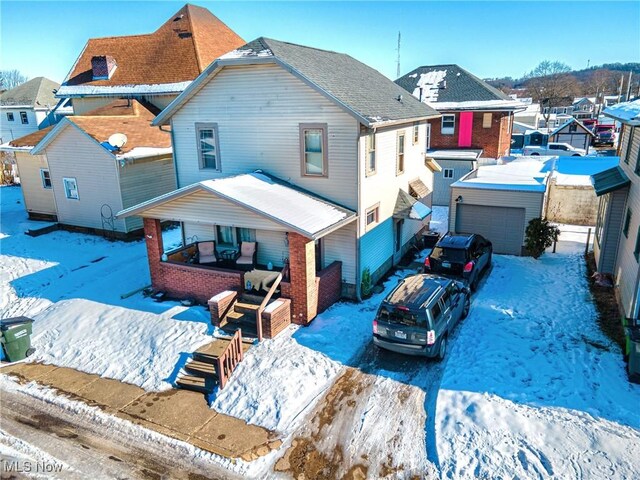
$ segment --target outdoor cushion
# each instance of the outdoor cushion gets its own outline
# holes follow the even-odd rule
[[[236,264],[247,265],[253,265],[256,249],[256,242],[242,242],[240,246],[240,256],[236,259]]]
[[[215,252],[215,242],[211,241],[209,242],[202,242],[198,243],[199,263],[213,263],[217,262],[217,258]]]
[[[248,257],[242,256],[236,260],[236,263],[241,264],[252,264],[253,262],[253,257],[251,256]]]

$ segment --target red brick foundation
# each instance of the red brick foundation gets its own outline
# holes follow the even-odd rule
[[[262,325],[264,338],[273,338],[289,326],[291,322],[291,300],[282,298],[275,301],[282,303],[271,311],[263,311],[262,316]]]
[[[318,291],[318,305],[317,310],[319,314],[335,303],[341,298],[342,288],[342,265],[340,261],[336,261],[318,273],[317,279]]]
[[[159,220],[144,218],[144,225],[145,237],[152,285],[155,290],[166,292],[169,296],[179,298],[192,298],[205,305],[211,297],[225,290],[234,290],[241,291],[243,284],[243,276],[242,272],[227,270],[214,270],[192,265],[162,262],[163,244]]]

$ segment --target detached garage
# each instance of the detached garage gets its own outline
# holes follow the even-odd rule
[[[458,233],[477,233],[489,239],[493,244],[494,252],[500,254],[523,255],[526,226],[531,219],[542,216],[548,173],[544,173],[544,160],[532,160],[527,158],[504,165],[485,166],[471,172],[451,185],[450,213],[449,218],[449,230]]]

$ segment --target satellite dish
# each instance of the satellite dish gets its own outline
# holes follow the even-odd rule
[[[120,133],[116,133],[112,135],[108,138],[108,143],[114,147],[119,149],[123,147],[126,143],[127,141],[127,136],[124,134]]]

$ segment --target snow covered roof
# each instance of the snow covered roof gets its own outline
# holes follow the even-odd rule
[[[19,138],[10,141],[0,145],[0,151],[30,151],[44,138],[50,133],[54,126],[50,126],[31,133]]]
[[[549,134],[552,136],[560,132],[565,128],[571,124],[575,122],[584,132],[591,136],[594,136],[593,132],[587,128],[584,124],[575,118],[574,117],[570,117],[566,122],[559,126]]]
[[[73,96],[109,95],[147,93],[179,93],[214,60],[221,55],[243,44],[243,39],[205,8],[186,4],[154,32],[149,34],[107,37],[89,39],[57,94],[58,97]],[[108,56],[113,58],[117,66],[110,78],[93,79],[92,58],[97,56]]]
[[[190,86],[159,115],[153,124],[158,125],[167,123],[169,118],[185,103],[211,80],[219,70],[227,66],[272,63],[278,64],[348,112],[364,125],[370,127],[396,123],[400,123],[439,116],[438,112],[409,95],[400,87],[379,72],[368,66],[345,54],[260,37],[235,50],[224,55],[211,64]]]
[[[198,182],[118,212],[117,217],[123,218],[135,215],[144,216],[144,212],[158,206],[199,191],[211,194],[241,206],[295,231],[308,238],[317,239],[356,219],[357,213],[328,201],[261,171],[257,171],[252,173]]]
[[[640,99],[638,99],[633,101],[621,103],[606,108],[603,112],[604,115],[615,119],[623,123],[636,126],[640,125]]]
[[[546,184],[549,174],[543,170],[549,160],[553,161],[556,157],[523,157],[503,165],[491,165],[483,166],[471,172],[452,184],[451,187],[498,190],[514,190],[521,191],[542,192],[546,191]]]
[[[11,107],[15,106],[28,107],[36,109],[53,108],[59,103],[54,96],[54,90],[61,86],[57,83],[44,77],[36,77],[12,89],[3,92],[0,96],[0,105],[3,107]]]
[[[483,151],[482,149],[436,149],[432,150],[428,150],[426,155],[437,160],[463,160],[474,161],[478,159],[482,155]]]
[[[455,64],[448,65],[421,66],[396,80],[396,83],[421,101],[440,111],[445,110],[457,110],[461,109],[470,110],[512,110],[527,107],[521,101],[515,100],[479,78]]]

